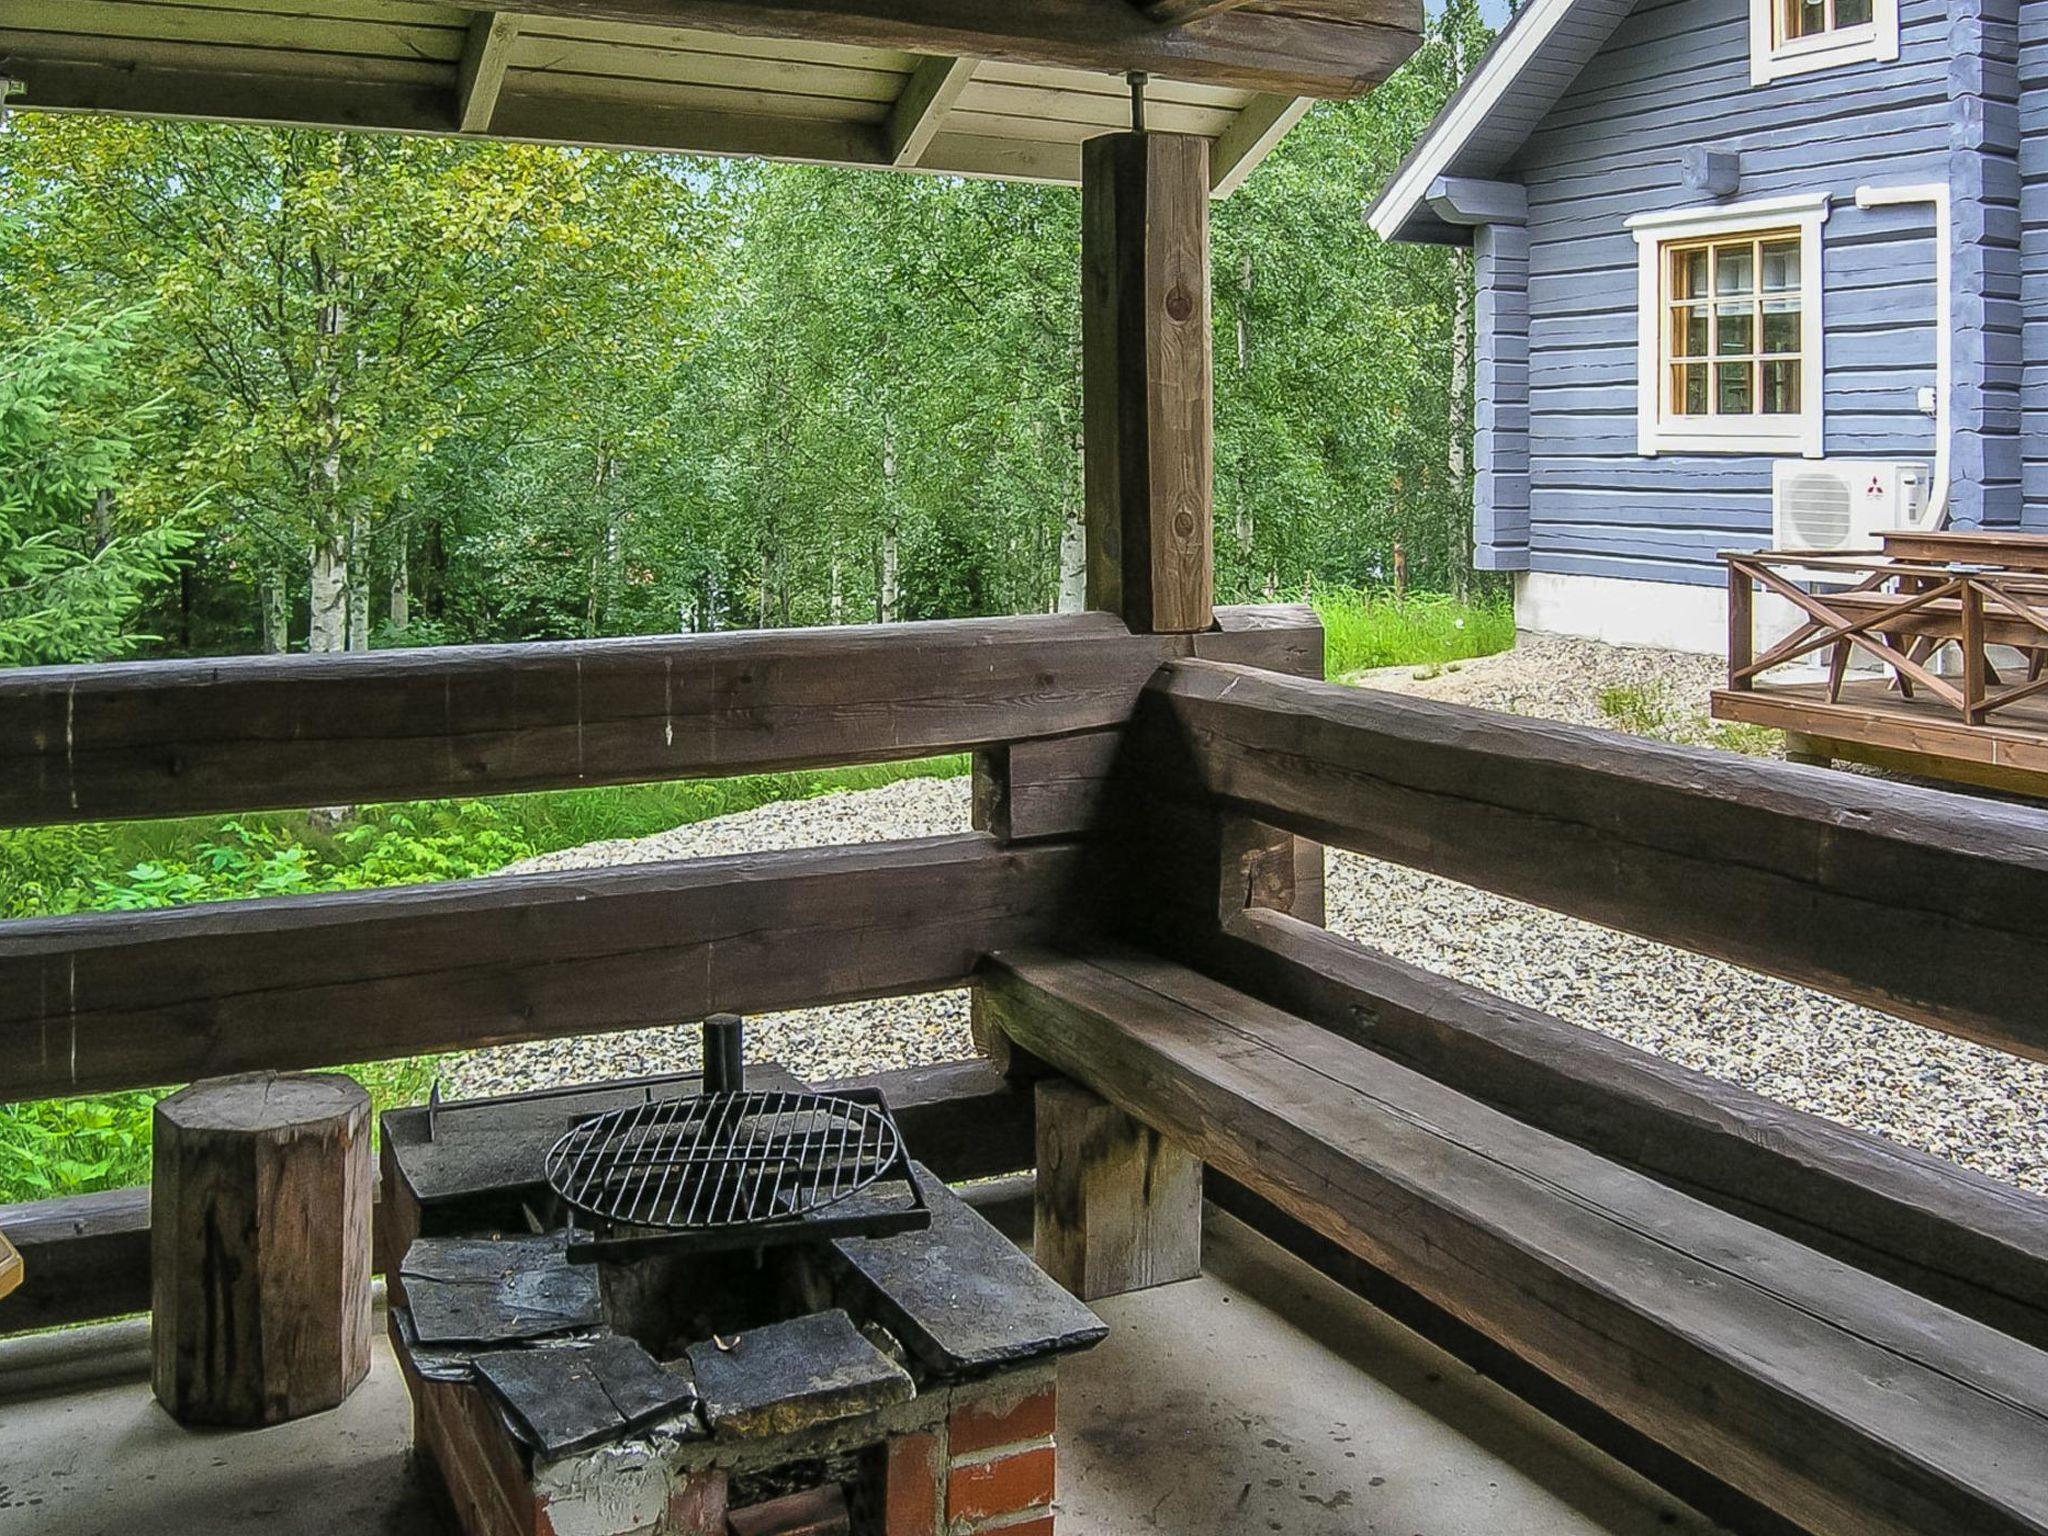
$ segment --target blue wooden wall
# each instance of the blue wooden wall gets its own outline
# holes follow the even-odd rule
[[[1933,459],[1934,421],[1919,410],[1918,392],[1935,381],[1935,221],[1928,207],[1858,210],[1858,186],[1948,180],[1953,154],[1950,14],[1941,0],[1901,0],[1902,57],[1752,87],[1749,77],[1749,0],[1643,0],[1527,142],[1507,173],[1529,189],[1529,493],[1528,570],[1720,585],[1719,549],[1764,547],[1770,537],[1770,457],[1667,452],[1650,459],[1637,454],[1637,246],[1623,223],[1635,214],[1715,203],[1681,182],[1681,155],[1693,144],[1738,152],[1743,178],[1733,201],[1825,190],[1836,200],[1824,232],[1826,452],[1831,456]],[[2005,439],[2007,478],[2017,515],[2016,361],[2001,398],[1973,397]],[[2048,289],[2048,227],[2032,231],[2039,282]],[[2048,0],[2027,0],[2036,34],[2048,39]],[[1957,13],[2018,5],[2020,0],[1954,0]],[[2035,175],[2048,178],[2048,159],[2037,145],[2030,155]],[[2048,412],[2048,374],[2034,392]],[[2034,468],[2048,494],[2048,460]]]
[[[2024,498],[2023,523],[2034,531],[2048,531],[2048,0],[2021,0],[2018,9],[2020,61],[2019,72],[2020,272],[2024,341],[2021,374],[2021,431]]]

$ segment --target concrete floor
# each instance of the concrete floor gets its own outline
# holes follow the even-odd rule
[[[1285,1532],[1292,1536],[1639,1536],[1714,1532],[1716,1528],[1229,1218],[1212,1211],[1201,1279],[1101,1303],[1111,1339],[1064,1368],[1060,1514],[1066,1536]],[[441,1528],[405,1457],[409,1408],[378,1322],[379,1353],[369,1381],[335,1412],[270,1430],[236,1433],[184,1431],[157,1410],[134,1368],[139,1327],[119,1324],[66,1336],[82,1357],[98,1338],[100,1370],[129,1366],[126,1378],[0,1401],[0,1536],[130,1536],[141,1533],[301,1536],[438,1533]],[[18,1355],[0,1354],[0,1393]]]

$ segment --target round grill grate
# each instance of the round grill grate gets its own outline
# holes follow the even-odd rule
[[[603,1223],[640,1228],[703,1231],[794,1219],[831,1205],[879,1181],[901,1158],[900,1133],[886,1110],[853,1100],[804,1092],[767,1091],[657,1100],[606,1112],[573,1126],[546,1155],[545,1172],[550,1186],[574,1209]]]

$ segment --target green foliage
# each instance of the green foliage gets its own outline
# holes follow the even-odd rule
[[[120,503],[138,531],[205,497],[181,580],[146,579],[165,648],[201,653],[284,645],[275,618],[312,647],[505,640],[1042,611],[1055,607],[1080,505],[1078,199],[1072,189],[509,145],[75,117],[24,117],[0,144],[0,341],[50,334],[108,303],[147,314],[107,362],[105,421],[157,489]],[[1386,585],[1401,557],[1415,587],[1463,594],[1469,575],[1469,451],[1456,330],[1470,312],[1469,261],[1442,248],[1381,245],[1360,214],[1487,40],[1472,0],[1452,0],[1416,57],[1363,101],[1318,105],[1238,193],[1214,207],[1218,586],[1227,601],[1314,585]]]
[[[149,589],[171,578],[191,537],[173,516],[139,519],[129,504],[138,477],[137,447],[159,423],[159,402],[124,399],[123,359],[139,314],[79,318],[0,347],[0,666],[85,661],[125,654],[146,639],[129,628]]]
[[[1326,673],[1336,681],[1373,668],[1403,665],[1438,665],[1493,654],[1513,647],[1515,635],[1512,605],[1502,596],[1463,601],[1435,594],[1412,594],[1399,598],[1384,593],[1328,590],[1316,593],[1313,601],[1326,630]]]

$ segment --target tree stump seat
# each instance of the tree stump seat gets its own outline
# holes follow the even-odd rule
[[[368,1372],[371,1339],[370,1238],[372,1179],[369,1097],[359,1085],[342,1075],[261,1073],[202,1080],[155,1106],[152,1199],[152,1386],[161,1405],[182,1423],[248,1427],[275,1424],[339,1405]]]

